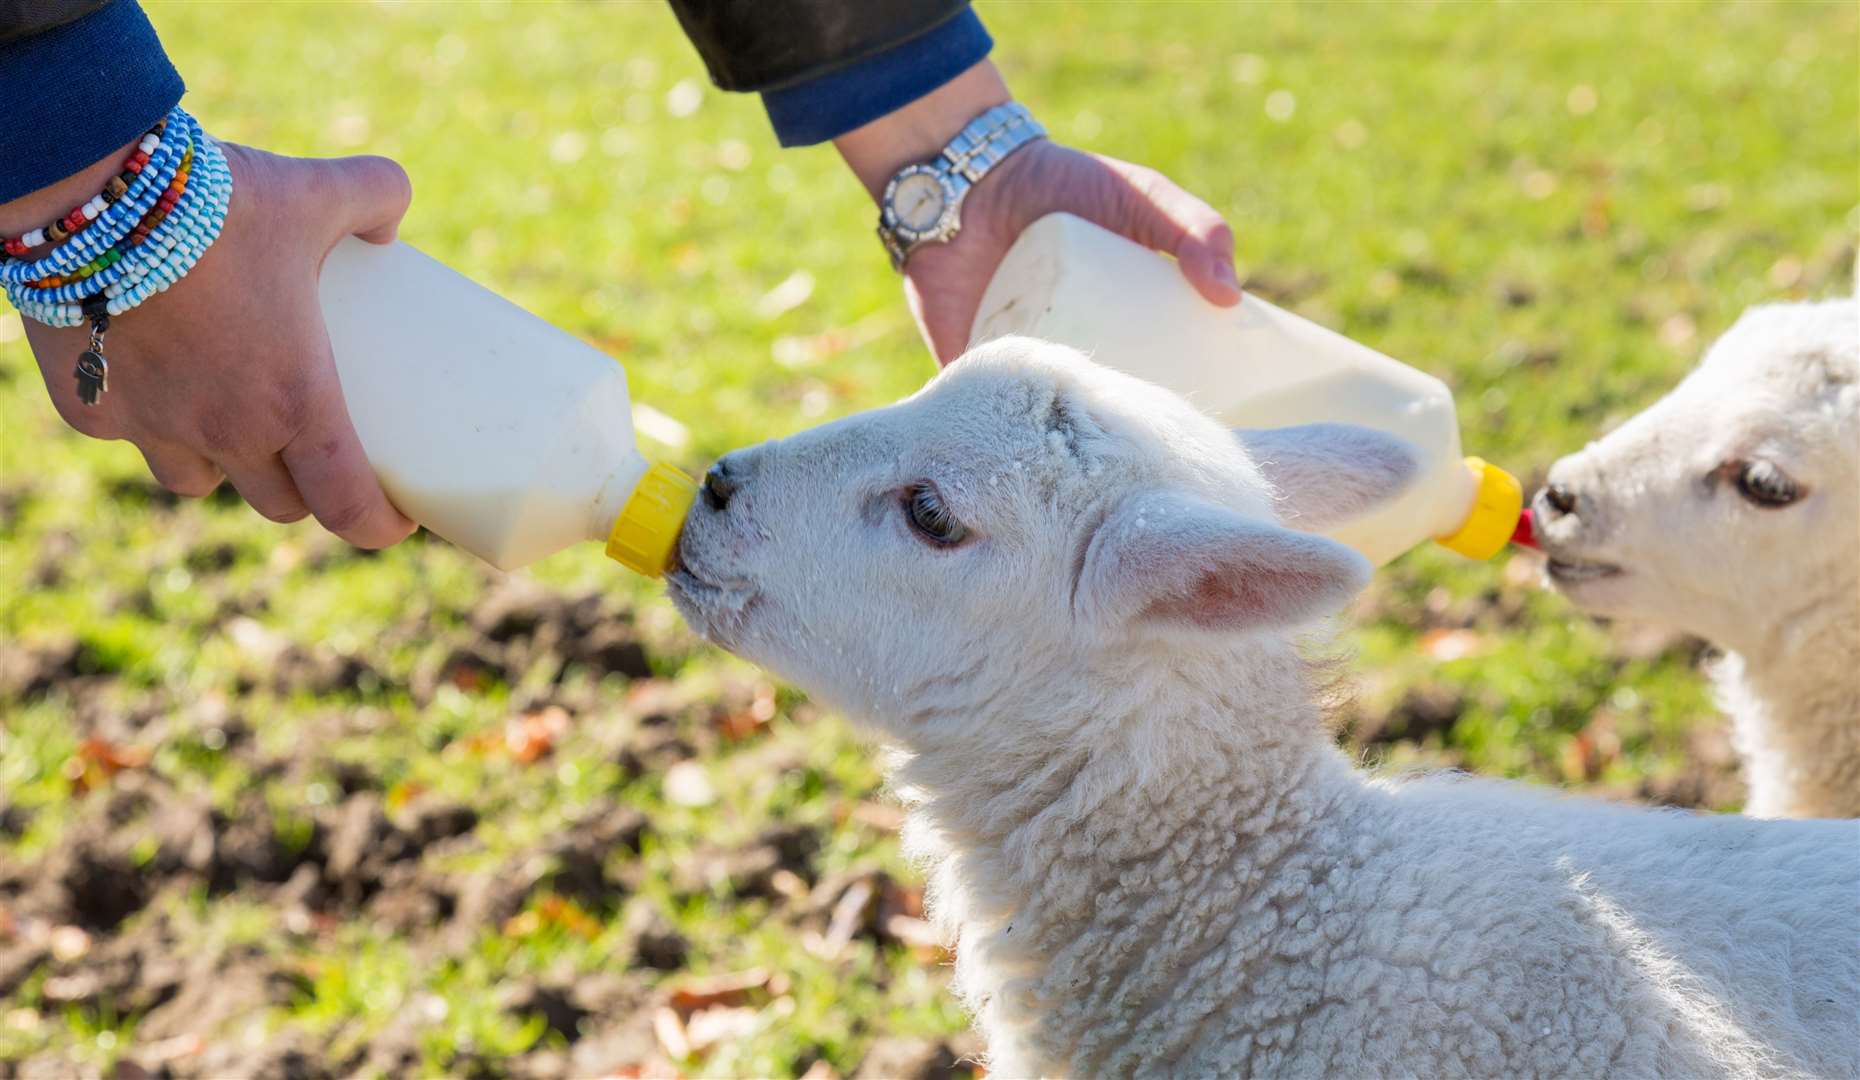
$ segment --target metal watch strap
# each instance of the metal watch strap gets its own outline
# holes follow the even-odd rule
[[[1020,103],[1012,102],[989,109],[964,127],[941,152],[953,172],[972,185],[1008,155],[1025,144],[1045,135],[1045,130]]]
[[[939,235],[906,242],[895,230],[887,208],[882,207],[877,232],[891,259],[894,269],[901,271],[911,252],[924,244],[951,240],[960,229],[960,207],[970,189],[1003,160],[1023,146],[1046,136],[1046,131],[1021,103],[1012,102],[989,108],[963,127],[928,165],[946,178],[953,197],[952,223]]]

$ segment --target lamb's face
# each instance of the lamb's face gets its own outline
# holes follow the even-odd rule
[[[1710,349],[1699,367],[1670,394],[1603,439],[1555,464],[1534,504],[1551,580],[1577,604],[1597,614],[1655,619],[1737,648],[1753,647],[1775,622],[1814,597],[1853,597],[1860,544],[1860,326],[1854,300],[1759,307],[1748,312]]]
[[[1170,394],[1090,363],[1070,349],[1024,339],[1005,339],[969,353],[907,401],[730,455],[714,466],[680,540],[679,567],[667,577],[673,598],[694,628],[843,708],[889,725],[906,725],[929,710],[962,711],[1008,683],[1063,678],[1087,657],[1134,635],[1283,625],[1342,605],[1366,572],[1358,556],[1329,541],[1279,528],[1273,521],[1273,492],[1233,435]]]

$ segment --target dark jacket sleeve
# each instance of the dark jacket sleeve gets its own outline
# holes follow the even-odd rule
[[[968,0],[670,0],[673,10],[719,88],[732,91],[769,91],[816,78],[892,48],[928,32],[965,11]]]
[[[181,99],[185,85],[167,56],[154,29],[135,0],[63,3],[0,0],[0,135],[0,202],[7,202],[80,172],[140,136]]]

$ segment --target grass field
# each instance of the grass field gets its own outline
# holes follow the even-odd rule
[[[12,313],[0,333],[0,1075],[641,1075],[925,1074],[935,1056],[974,1049],[944,988],[946,958],[918,936],[916,875],[900,861],[875,759],[839,718],[692,639],[662,598],[589,550],[562,554],[507,582],[437,541],[364,557],[307,526],[270,526],[230,494],[179,504],[150,483],[133,448],[77,438],[53,414]],[[1749,303],[1847,290],[1860,214],[1859,9],[1853,4],[1353,4],[983,3],[1009,82],[1061,139],[1159,167],[1231,216],[1243,271],[1263,295],[1444,377],[1459,393],[1467,446],[1534,480],[1552,460],[1659,395]],[[187,103],[220,136],[291,153],[385,152],[406,164],[417,194],[403,237],[606,350],[626,364],[635,394],[688,429],[657,450],[697,469],[716,453],[902,396],[932,370],[870,229],[866,199],[830,150],[779,151],[755,100],[717,93],[660,4],[148,4],[191,87]],[[1397,766],[1445,765],[1619,796],[1734,811],[1742,797],[1692,643],[1646,628],[1597,626],[1539,588],[1527,558],[1477,565],[1418,550],[1382,573],[1350,623],[1357,689],[1342,736],[1367,757]]]

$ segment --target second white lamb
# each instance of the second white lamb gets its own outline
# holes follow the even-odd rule
[[[1765,817],[1860,817],[1860,303],[1846,299],[1754,307],[1709,349],[1699,367],[1669,394],[1604,438],[1556,463],[1535,502],[1537,533],[1549,557],[1548,577],[1573,603],[1594,614],[1653,620],[1708,639],[1727,650],[1712,670],[1749,788],[1748,813]]]

